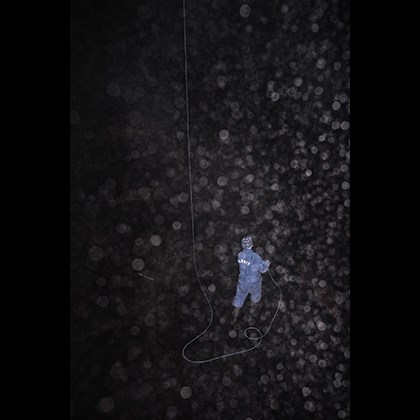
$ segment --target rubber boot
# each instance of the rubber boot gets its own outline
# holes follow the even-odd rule
[[[254,317],[257,310],[257,306],[258,304],[251,301],[250,306],[250,314]]]
[[[239,315],[240,309],[241,308],[235,307],[234,308],[234,309],[232,313],[233,315],[233,319],[231,323],[231,325],[234,325],[236,323],[238,315]]]

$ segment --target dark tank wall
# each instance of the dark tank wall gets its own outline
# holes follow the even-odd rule
[[[70,159],[71,182],[70,353],[70,419],[241,419],[350,419],[349,394],[349,324],[350,102],[349,1],[186,0],[191,160],[197,268],[215,313],[210,330],[186,350],[190,359],[205,359],[253,346],[244,336],[244,330],[251,325],[266,331],[278,304],[279,292],[266,273],[263,277],[262,298],[254,315],[247,299],[235,325],[230,325],[238,272],[236,257],[242,236],[253,236],[254,250],[271,263],[270,271],[283,294],[279,312],[262,344],[251,352],[196,366],[182,359],[182,347],[207,327],[211,312],[197,280],[193,267],[187,144],[182,0],[72,0],[70,27]]]

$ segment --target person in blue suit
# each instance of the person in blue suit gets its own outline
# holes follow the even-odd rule
[[[270,264],[268,260],[264,261],[258,254],[252,251],[253,241],[251,237],[247,236],[242,239],[241,243],[243,250],[238,254],[237,261],[239,265],[239,275],[236,293],[232,303],[234,307],[232,325],[236,322],[237,318],[246,298],[250,293],[251,305],[251,314],[254,310],[256,305],[261,299],[262,274],[268,271]]]

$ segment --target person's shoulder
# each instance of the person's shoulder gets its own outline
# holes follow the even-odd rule
[[[249,254],[252,255],[253,258],[258,258],[259,256],[256,252],[251,249],[249,249]]]

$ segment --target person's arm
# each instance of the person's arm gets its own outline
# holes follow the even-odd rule
[[[262,273],[266,273],[268,271],[270,264],[270,262],[268,260],[264,261],[262,259],[259,255],[259,272]]]
[[[239,255],[238,254],[237,261],[239,268],[239,276],[245,275],[244,274],[245,269],[244,264],[239,263],[240,257],[239,259]]]

